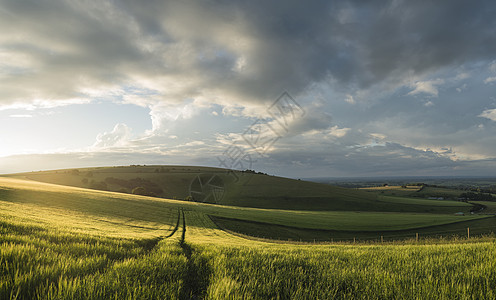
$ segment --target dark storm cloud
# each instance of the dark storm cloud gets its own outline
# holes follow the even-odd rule
[[[230,101],[257,100],[274,96],[285,90],[298,94],[312,83],[336,80],[341,89],[367,87],[393,76],[402,77],[412,73],[419,74],[445,66],[491,58],[496,51],[496,23],[494,6],[491,1],[307,1],[105,1],[97,3],[73,1],[16,1],[2,0],[0,4],[2,17],[0,23],[5,34],[0,46],[12,53],[24,54],[31,60],[23,74],[9,72],[3,82],[1,100],[4,104],[14,99],[28,101],[33,97],[55,100],[84,96],[85,89],[92,85],[95,89],[129,85],[139,77],[135,84],[144,88],[144,82],[155,81],[157,85],[170,83],[160,81],[162,76],[173,77],[184,84],[174,92],[167,92],[154,85],[145,88],[157,88],[167,101],[179,101],[185,98],[198,96],[206,91],[213,91],[213,97],[231,95]],[[15,60],[10,65],[17,66]]]
[[[296,94],[311,83],[335,79],[340,86],[364,88],[394,76],[418,75],[454,64],[460,64],[493,58],[496,50],[496,31],[495,8],[491,1],[470,2],[466,1],[342,1],[338,2],[322,1],[303,2],[299,1],[269,2],[251,1],[232,6],[248,25],[244,32],[256,39],[256,45],[247,55],[257,77],[240,78],[238,89],[244,93],[260,91],[265,92],[273,87],[286,87]]]

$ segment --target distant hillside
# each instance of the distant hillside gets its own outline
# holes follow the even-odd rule
[[[439,207],[434,206],[428,202],[412,205],[390,201],[373,193],[306,181],[285,178],[247,171],[230,171],[219,168],[188,166],[126,166],[124,167],[110,167],[88,168],[46,171],[17,174],[8,176],[56,184],[101,190],[138,194],[173,199],[177,199],[246,207],[286,209],[295,210],[375,211],[435,212],[440,210],[444,212],[449,204]]]

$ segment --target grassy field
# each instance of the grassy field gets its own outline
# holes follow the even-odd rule
[[[386,231],[390,233],[412,230],[416,232],[422,232],[426,228],[470,221],[488,217],[487,215],[474,215],[456,216],[450,213],[438,214],[427,213],[393,212],[321,211],[303,211],[225,206],[174,200],[92,190],[5,178],[0,180],[0,199],[5,199],[3,204],[23,204],[33,209],[40,207],[44,209],[69,209],[74,212],[82,215],[89,214],[88,221],[89,226],[95,222],[103,222],[109,224],[116,224],[133,228],[152,228],[165,226],[171,222],[170,210],[182,209],[189,211],[196,211],[207,216],[235,219],[241,221],[269,223],[274,225],[295,227],[307,230],[317,230],[321,236],[320,240],[329,240],[334,234],[336,238],[354,238],[359,231],[361,236],[366,235],[381,236]],[[457,202],[460,206],[455,210],[467,210],[467,203]],[[451,205],[443,208],[449,213]],[[438,203],[434,202],[432,206],[437,208]],[[324,231],[333,231],[332,236]],[[306,234],[298,238],[305,239]],[[431,201],[413,199],[417,201]],[[448,206],[452,204],[445,202]]]
[[[415,193],[419,191],[421,188],[420,186],[391,186],[387,185],[389,186],[368,187],[364,188],[358,188],[360,189],[358,190],[378,193],[382,195],[393,196],[410,196],[415,195]]]
[[[444,188],[438,187],[424,187],[422,190],[417,193],[418,196],[427,198],[428,197],[441,197],[447,199],[454,199],[460,197],[460,194],[464,193],[464,191],[455,189]]]
[[[428,186],[421,187],[417,186],[382,186],[380,187],[376,187],[360,188],[359,190],[363,191],[367,191],[376,194],[387,196],[415,197],[426,198],[433,197],[438,198],[451,199],[455,199],[459,197],[464,191],[453,188],[436,187]]]
[[[11,175],[11,177],[84,188],[89,188],[119,192],[131,193],[133,187],[144,186],[158,196],[171,199],[184,199],[189,196],[194,183],[197,178],[205,178],[205,182],[212,176],[217,176],[223,189],[222,196],[216,201],[208,200],[217,204],[250,207],[318,210],[345,210],[348,205],[357,205],[368,206],[362,210],[375,209],[376,196],[364,192],[310,182],[259,174],[246,173],[237,171],[229,173],[224,169],[205,167],[173,166],[131,166],[127,167],[108,167],[34,172]]]
[[[486,206],[485,207],[485,209],[480,213],[487,214],[496,214],[496,202],[480,201],[473,201],[473,203],[474,203]]]
[[[398,187],[388,187],[389,189],[372,188],[373,192],[361,190],[344,188],[322,184],[267,175],[238,172],[228,173],[224,169],[204,167],[180,166],[129,166],[127,167],[108,167],[36,172],[10,175],[10,177],[84,188],[90,188],[118,192],[131,193],[133,187],[142,186],[160,197],[171,199],[186,199],[190,194],[190,190],[195,190],[195,183],[199,177],[206,180],[215,175],[222,189],[216,201],[212,201],[213,197],[208,198],[208,201],[223,205],[274,209],[297,210],[330,211],[350,211],[403,212],[426,213],[454,213],[460,211],[468,213],[472,207],[457,201],[443,202],[432,200],[419,201],[413,198],[405,199],[404,196],[417,193],[418,187],[409,187],[405,189]],[[206,190],[204,194],[212,194],[210,190]],[[404,190],[408,193],[397,192]]]
[[[282,224],[296,224],[310,228],[321,223],[329,228],[346,223],[364,229],[366,225],[387,228],[391,222],[407,228],[443,223],[448,224],[460,217],[445,215],[445,220],[439,220],[440,215],[388,213],[391,221],[385,221],[379,213],[325,212],[306,211],[302,212],[219,206],[75,188],[4,178],[0,178],[0,299],[9,299],[285,299],[380,298],[453,299],[494,299],[496,295],[496,243],[493,237],[468,239],[431,240],[422,238],[419,242],[407,242],[360,244],[288,244],[248,239],[219,229],[208,215],[263,220],[273,220]],[[464,216],[468,222],[491,220],[478,216]],[[352,214],[358,215],[353,223]],[[364,220],[361,226],[357,220]]]

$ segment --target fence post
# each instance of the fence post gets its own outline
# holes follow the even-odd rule
[[[354,236],[353,241],[354,244],[356,242],[356,238]]]
[[[416,242],[418,242],[419,236],[418,232],[417,234],[416,232]]]
[[[381,234],[381,244],[383,241],[383,236]]]
[[[471,238],[470,237],[470,230],[468,226],[467,228],[467,239]]]

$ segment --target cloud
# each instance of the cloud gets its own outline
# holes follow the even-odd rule
[[[484,82],[486,84],[488,84],[496,81],[496,77],[489,77],[485,79]]]
[[[466,79],[470,78],[470,74],[466,72],[462,72],[458,74],[457,74],[455,78],[456,81],[457,79],[457,81]]]
[[[351,128],[339,128],[337,125],[330,128],[329,135],[339,138],[341,138],[345,136]]]
[[[332,126],[332,116],[328,113],[320,109],[319,111],[319,105],[314,106],[305,108],[307,109],[304,116],[296,115],[294,119],[288,119],[288,125],[286,128],[287,135],[291,136],[295,136],[311,131],[322,131],[327,129]],[[275,129],[280,127],[276,122],[278,121],[272,121],[271,124]]]
[[[150,114],[152,122],[152,132],[166,132],[170,128],[170,124],[180,119],[188,119],[193,117],[202,107],[193,101],[185,101],[182,103],[175,104],[158,102],[150,107]]]
[[[415,88],[410,92],[407,94],[409,95],[426,94],[434,97],[438,97],[438,90],[437,86],[443,84],[445,80],[441,79],[434,79],[436,80],[424,81],[420,81],[416,82],[411,86]]]
[[[486,118],[492,120],[492,121],[496,121],[496,109],[486,109],[488,110],[484,110],[479,116],[480,117]]]
[[[32,118],[33,116],[29,114],[13,114],[15,115],[11,115],[8,117],[15,118]]]
[[[349,94],[347,94],[346,97],[345,101],[348,103],[353,104],[355,104],[355,100],[353,96]]]
[[[475,5],[453,0],[449,5],[441,2],[416,2],[396,1],[374,5],[360,1],[315,1],[311,4],[294,1],[275,1],[270,3],[258,1],[214,1],[209,3],[186,1],[150,1],[145,5],[131,1],[105,1],[100,5],[66,0],[42,2],[4,0],[0,25],[5,33],[0,39],[3,61],[10,61],[1,66],[0,106],[25,103],[32,106],[35,99],[61,104],[89,100],[94,96],[123,99],[152,107],[158,103],[180,103],[186,99],[200,99],[225,105],[260,105],[286,90],[296,95],[315,82],[336,82],[336,86],[365,88],[393,77],[400,78],[412,75],[421,76],[434,69],[452,64],[488,59],[495,53],[496,42],[490,31],[479,29],[495,27],[495,21],[491,12],[491,1],[482,1]],[[437,95],[434,85],[419,83],[414,91]],[[151,91],[154,96],[148,101],[139,100],[141,90]]]
[[[496,73],[496,60],[492,61],[489,65],[489,70],[492,72]]]
[[[466,83],[461,86],[456,88],[456,91],[460,93],[464,90],[468,89],[467,88],[467,84]]]
[[[380,3],[354,0],[301,2],[297,1],[149,1],[145,3],[128,0],[92,2],[65,0],[35,1],[0,0],[0,27],[0,111],[19,109],[6,115],[28,115],[23,109],[31,110],[92,102],[127,103],[149,108],[152,127],[139,138],[131,139],[130,128],[123,124],[98,136],[93,149],[127,150],[140,158],[139,153],[176,155],[185,149],[202,158],[197,150],[223,149],[224,144],[216,143],[216,134],[227,138],[239,134],[257,118],[269,118],[267,109],[283,91],[288,91],[307,110],[307,114],[290,125],[287,136],[275,146],[274,152],[293,147],[299,151],[286,155],[296,161],[308,161],[320,166],[321,161],[304,156],[316,153],[316,157],[345,171],[345,162],[350,165],[350,172],[360,172],[352,159],[339,161],[338,157],[360,157],[365,167],[375,163],[365,161],[365,156],[380,157],[374,149],[390,150],[392,160],[408,166],[405,159],[427,155],[437,162],[445,158],[412,150],[412,155],[404,154],[413,149],[456,146],[465,154],[491,156],[496,148],[487,135],[495,129],[488,121],[483,131],[478,126],[482,117],[494,120],[492,110],[480,111],[491,105],[493,75],[496,70],[495,54],[496,50],[494,4],[492,0],[481,0],[475,4],[462,0],[446,1],[392,1]],[[403,101],[405,95],[426,97],[423,101]],[[383,134],[387,139],[377,139],[373,147],[370,133]],[[333,150],[320,149],[321,143]],[[311,96],[321,91],[318,100]],[[393,153],[403,153],[403,158],[396,157]]]
[[[381,140],[387,139],[386,138],[387,136],[383,134],[379,133],[372,133],[369,135],[376,139]]]
[[[95,149],[102,149],[119,146],[123,146],[129,141],[131,134],[131,129],[125,124],[120,123],[116,124],[111,132],[107,132],[101,133],[96,137],[96,141],[91,148]]]
[[[496,165],[496,159],[458,160],[451,160],[448,151],[421,150],[403,146],[396,143],[368,144],[357,144],[353,147],[343,148],[339,144],[329,143],[310,151],[300,152],[298,147],[293,148],[279,147],[270,153],[270,158],[263,158],[259,156],[254,156],[254,169],[281,175],[297,177],[350,176],[426,176],[430,175],[485,176],[493,176]],[[18,172],[28,172],[34,170],[41,170],[85,167],[90,166],[111,166],[137,164],[177,164],[202,165],[219,166],[216,157],[209,154],[201,155],[187,155],[182,148],[179,152],[163,153],[154,152],[146,153],[130,153],[126,151],[82,152],[22,155],[0,157],[0,174]]]

